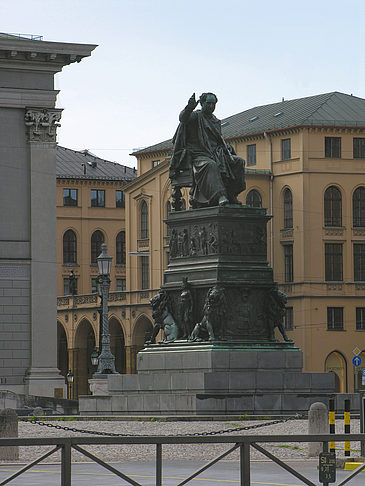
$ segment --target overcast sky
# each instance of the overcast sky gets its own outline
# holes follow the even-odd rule
[[[87,149],[101,157],[131,166],[135,165],[135,158],[129,156],[133,149],[154,144],[172,137],[177,125],[178,114],[193,92],[213,91],[218,95],[217,116],[222,118],[259,105],[333,91],[339,91],[365,98],[365,0],[307,0],[303,2],[262,0],[258,1],[238,0],[102,0],[0,0],[0,31],[11,33],[39,34],[47,41],[98,44],[91,57],[65,68],[56,78],[56,89],[60,89],[57,106],[64,109],[58,136],[60,145],[77,150]]]

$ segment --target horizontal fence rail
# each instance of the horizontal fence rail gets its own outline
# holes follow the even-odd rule
[[[296,442],[300,443],[319,442],[323,443],[323,451],[328,452],[328,442],[365,441],[365,434],[330,434],[302,435],[252,435],[248,436],[240,435],[218,436],[166,436],[84,437],[86,436],[43,438],[0,438],[0,447],[15,446],[54,446],[52,450],[44,454],[31,463],[23,467],[18,471],[4,480],[0,480],[0,486],[4,486],[55,452],[61,449],[61,486],[71,486],[71,474],[72,466],[71,453],[72,449],[76,450],[105,468],[128,483],[137,486],[142,485],[80,446],[105,445],[125,445],[129,444],[156,445],[156,486],[162,486],[162,462],[164,445],[179,444],[226,444],[230,446],[227,450],[185,479],[176,485],[181,486],[196,478],[200,474],[235,450],[239,449],[240,455],[240,486],[250,486],[250,447],[254,448],[307,485],[316,486],[313,482],[265,449],[263,445],[273,443],[281,443]],[[346,484],[365,468],[365,462],[344,479],[338,486]]]

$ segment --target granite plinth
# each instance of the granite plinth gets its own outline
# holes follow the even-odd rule
[[[291,343],[272,343],[276,348],[266,345],[251,346],[224,344],[180,343],[166,346],[152,345],[141,351],[138,356],[138,375],[108,375],[108,395],[101,397],[80,397],[80,414],[100,414],[103,410],[107,413],[115,414],[164,415],[177,415],[254,414],[269,413],[282,414],[308,410],[311,404],[319,400],[328,403],[329,398],[333,397],[334,379],[332,375],[327,373],[302,373],[302,352]]]

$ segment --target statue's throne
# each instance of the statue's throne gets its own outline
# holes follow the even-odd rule
[[[172,189],[172,207],[174,211],[178,211],[182,210],[182,195],[181,188],[186,187],[192,188],[194,183],[192,168],[188,162],[186,165],[182,167],[175,173],[173,177],[170,177]],[[194,206],[191,197],[189,203],[191,207],[195,207]]]

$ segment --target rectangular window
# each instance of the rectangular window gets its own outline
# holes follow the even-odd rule
[[[325,137],[325,157],[330,158],[341,158],[341,137]]]
[[[285,282],[293,282],[293,246],[294,245],[290,244],[288,245],[284,245],[284,257],[285,273],[284,278]]]
[[[91,190],[91,207],[105,207],[105,191],[103,190]]]
[[[70,288],[70,283],[69,278],[64,278],[63,280],[63,284],[64,292],[63,292],[65,296],[67,295],[71,295]]]
[[[343,251],[342,244],[333,243],[325,243],[325,281],[343,281]]]
[[[356,310],[356,330],[365,330],[365,307],[357,307]]]
[[[284,326],[286,330],[292,330],[294,329],[293,320],[293,307],[286,307],[285,311]]]
[[[256,144],[250,144],[252,145],[247,145],[247,166],[251,166],[256,165]]]
[[[152,168],[156,167],[160,164],[160,160],[156,160],[152,161]]]
[[[119,291],[126,291],[126,279],[124,278],[117,278],[116,281],[116,290]]]
[[[147,256],[141,256],[141,288],[142,290],[147,289],[149,289],[149,257]]]
[[[341,307],[328,307],[327,310],[327,330],[343,330],[343,308]]]
[[[91,281],[91,292],[93,293],[97,293],[98,289],[97,280],[97,278],[92,278]]]
[[[353,247],[354,269],[354,280],[357,281],[365,281],[365,244],[363,243],[354,243]]]
[[[77,206],[78,192],[78,190],[76,189],[63,189],[63,205],[66,206]]]
[[[118,190],[116,190],[116,207],[119,208],[125,208],[125,195],[124,191]]]
[[[281,160],[287,160],[291,159],[291,139],[282,139],[281,142]]]
[[[353,138],[353,158],[360,159],[365,159],[365,138]]]

